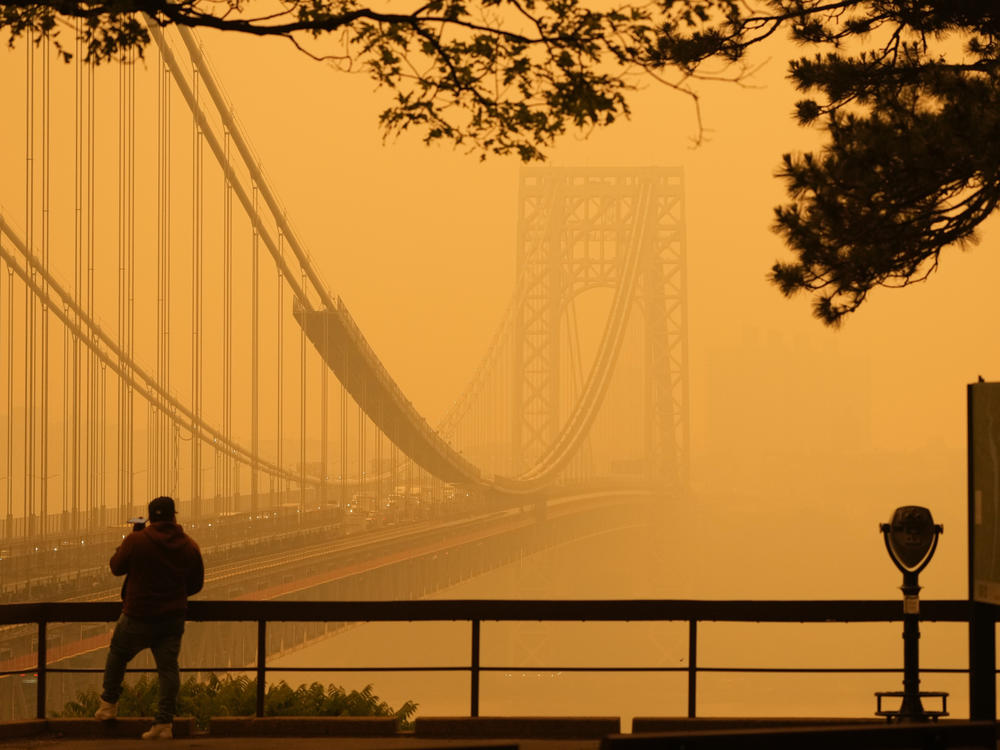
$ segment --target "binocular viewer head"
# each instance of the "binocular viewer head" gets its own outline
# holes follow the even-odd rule
[[[934,553],[939,535],[943,532],[943,526],[934,523],[930,510],[920,506],[903,506],[896,509],[889,523],[880,525],[880,530],[884,536],[887,549],[894,563],[903,573],[917,573],[925,567]]]

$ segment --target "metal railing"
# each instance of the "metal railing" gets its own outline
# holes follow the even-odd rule
[[[517,670],[537,672],[687,672],[687,716],[696,717],[698,674],[704,672],[755,673],[902,673],[902,667],[701,667],[698,663],[698,625],[703,622],[781,623],[882,622],[902,621],[903,612],[900,600],[726,600],[425,600],[417,601],[309,602],[265,601],[190,601],[187,620],[203,622],[257,622],[257,661],[255,667],[232,668],[189,667],[181,671],[248,671],[256,674],[256,716],[263,716],[267,672],[392,671],[400,672],[439,671],[468,672],[470,677],[470,716],[479,716],[480,679],[481,673]],[[513,667],[481,664],[481,622],[688,622],[688,658],[686,666]],[[470,659],[468,665],[450,666],[375,667],[267,667],[267,629],[270,622],[406,622],[410,621],[468,622],[470,626]],[[97,669],[49,667],[46,638],[49,623],[112,622],[119,617],[121,606],[117,601],[86,603],[26,603],[0,606],[0,625],[31,624],[37,625],[37,718],[45,719],[47,675],[55,673],[101,672]],[[969,622],[971,604],[964,600],[930,600],[921,602],[921,621],[942,622]],[[968,667],[923,669],[927,672],[968,673]],[[0,676],[24,673],[20,670],[0,672]]]

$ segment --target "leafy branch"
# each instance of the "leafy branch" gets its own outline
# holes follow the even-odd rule
[[[146,14],[162,25],[176,24],[286,39],[304,53],[345,70],[362,70],[393,95],[378,119],[387,136],[418,129],[426,142],[449,142],[480,156],[513,154],[526,161],[539,160],[567,130],[589,131],[630,115],[630,98],[644,75],[689,98],[694,106],[698,143],[704,135],[697,82],[719,79],[746,86],[754,75],[748,51],[783,33],[812,53],[789,62],[789,77],[804,96],[794,111],[800,125],[823,129],[827,141],[820,152],[785,156],[779,174],[788,186],[789,202],[775,210],[775,229],[786,241],[795,259],[774,264],[769,278],[786,294],[812,294],[818,318],[833,325],[858,308],[875,286],[904,286],[924,279],[937,267],[943,247],[974,243],[976,227],[996,209],[1000,188],[1000,6],[993,0],[651,0],[590,7],[584,0],[418,0],[407,12],[364,6],[357,0],[279,0],[279,7],[253,0],[0,0],[0,24],[17,38],[59,40],[60,30],[69,25],[87,60],[98,62],[142,52],[150,37],[136,14]]]

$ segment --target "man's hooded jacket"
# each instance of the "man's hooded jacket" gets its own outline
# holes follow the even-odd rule
[[[139,619],[155,619],[172,616],[182,616],[186,609],[187,597],[203,589],[204,567],[199,547],[183,530],[181,526],[170,520],[150,523],[141,531],[135,531],[126,536],[110,560],[111,572],[117,576],[128,574],[123,593],[125,615]]]

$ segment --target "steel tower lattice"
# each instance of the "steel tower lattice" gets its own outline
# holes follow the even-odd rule
[[[686,259],[682,170],[678,168],[542,168],[523,169],[520,180],[517,249],[517,275],[521,288],[515,317],[512,371],[512,427],[514,464],[518,469],[526,467],[551,444],[559,432],[564,415],[560,413],[560,385],[563,380],[561,320],[575,297],[597,287],[615,288],[620,282],[627,247],[636,237],[641,243],[640,282],[632,302],[644,317],[644,366],[643,401],[645,454],[642,474],[678,491],[686,486],[689,449],[687,346]]]

